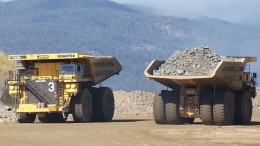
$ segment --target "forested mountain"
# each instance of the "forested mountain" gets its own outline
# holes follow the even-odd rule
[[[96,55],[111,55],[116,57],[123,66],[123,70],[120,75],[109,79],[103,85],[111,86],[114,90],[147,90],[151,91],[159,88],[158,84],[145,78],[143,72],[148,63],[154,59],[166,59],[176,50],[183,50],[205,44],[214,49],[221,55],[241,55],[260,56],[260,29],[215,19],[206,18],[201,18],[194,20],[172,17],[155,16],[125,5],[121,5],[107,0],[19,0],[8,2],[0,2],[0,49],[8,54],[19,53],[39,53],[74,52],[90,52]],[[253,69],[260,71],[260,64],[253,64]]]

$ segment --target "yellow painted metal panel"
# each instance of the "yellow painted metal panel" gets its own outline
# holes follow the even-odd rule
[[[93,57],[92,55],[88,54],[71,53],[60,53],[56,54],[25,54],[13,55],[9,55],[9,60],[42,60],[59,59],[69,59],[84,58],[88,58]]]
[[[60,73],[60,64],[62,63],[58,62],[60,63],[35,63],[34,66],[35,64],[35,68],[34,75],[37,76],[47,76],[58,77]]]
[[[57,105],[48,105],[48,107],[46,108],[37,108],[37,105],[35,104],[20,104],[18,109],[15,111],[18,113],[42,113],[57,112],[62,112],[62,108],[60,107],[55,106]]]
[[[9,55],[9,60],[42,60],[57,59],[70,59],[77,58],[79,57],[78,53],[60,53],[58,54],[30,54],[14,55]]]

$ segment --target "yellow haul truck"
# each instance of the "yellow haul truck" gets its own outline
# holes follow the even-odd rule
[[[220,125],[243,124],[250,124],[252,113],[252,98],[256,98],[256,89],[255,85],[256,73],[250,73],[250,70],[246,70],[248,62],[256,62],[256,57],[222,57],[222,61],[218,63],[217,67],[207,76],[182,76],[160,75],[153,75],[153,71],[158,69],[165,61],[153,60],[144,72],[145,76],[149,79],[154,80],[172,89],[171,91],[163,90],[156,92],[154,99],[153,105],[154,119],[157,124],[174,124],[193,123],[195,118],[201,118],[202,122],[207,125],[214,125],[212,124]]]
[[[18,122],[23,123],[34,123],[37,114],[38,120],[45,123],[50,122],[64,122],[69,114],[71,113],[75,122],[106,121],[111,121],[114,114],[114,98],[112,90],[107,87],[98,87],[100,88],[93,87],[110,77],[120,72],[122,68],[119,62],[113,56],[93,56],[89,54],[69,53],[62,53],[60,54],[37,54],[15,55],[9,55],[9,60],[16,60],[17,62],[18,69],[17,73],[10,71],[8,83],[10,95],[16,98],[16,110],[18,118]]]

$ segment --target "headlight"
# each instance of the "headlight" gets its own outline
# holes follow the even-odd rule
[[[72,86],[70,84],[66,84],[65,88],[66,87],[68,89]]]
[[[76,88],[76,84],[71,84],[71,88],[74,89]]]
[[[15,86],[9,86],[10,91],[11,90],[14,90],[15,88]]]

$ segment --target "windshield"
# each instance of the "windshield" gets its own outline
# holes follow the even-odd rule
[[[75,73],[75,64],[65,64],[61,65],[61,69],[60,67],[61,71],[60,69],[61,73],[62,74],[71,74]]]

